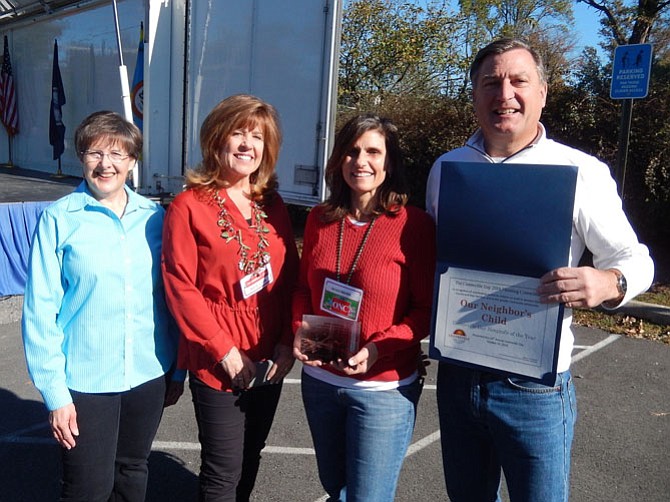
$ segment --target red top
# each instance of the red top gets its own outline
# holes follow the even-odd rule
[[[375,222],[351,279],[350,285],[364,290],[359,317],[361,324],[360,348],[369,341],[376,342],[379,358],[366,374],[352,376],[358,380],[394,381],[409,377],[417,368],[420,340],[428,335],[430,328],[436,251],[434,222],[426,213],[415,207],[407,206],[395,216],[381,215]],[[328,277],[336,279],[336,258],[341,221],[324,223],[321,218],[324,210],[321,205],[310,211],[306,225],[298,285],[292,306],[294,331],[298,329],[303,314],[330,315],[319,308],[324,281]],[[368,225],[356,225],[346,217],[342,248],[340,281],[345,282]],[[324,369],[341,374],[328,365],[324,365]]]
[[[221,229],[217,223],[220,210],[210,193],[202,190],[189,189],[177,196],[168,208],[164,226],[162,266],[168,306],[176,320],[181,333],[178,357],[178,367],[192,372],[208,386],[222,390],[231,390],[230,380],[219,362],[234,345],[255,361],[272,358],[276,344],[281,343],[292,347],[292,336],[290,326],[290,299],[297,271],[298,257],[290,220],[285,205],[279,196],[263,208],[267,216],[265,224],[269,230],[265,237],[269,242],[270,263],[274,282],[254,295],[244,300],[239,282],[245,274],[238,267],[240,246],[235,239],[227,243],[220,235]],[[249,256],[257,250],[258,236],[232,201],[228,200],[226,190],[221,188],[220,193],[235,228],[241,230],[243,243],[250,247]]]

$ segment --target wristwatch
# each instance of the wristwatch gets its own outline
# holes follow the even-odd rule
[[[617,279],[617,287],[618,295],[616,298],[603,302],[603,306],[610,308],[616,308],[621,302],[624,298],[627,292],[627,281],[625,277],[622,272],[617,269],[609,269],[609,271],[613,272]]]
[[[617,277],[617,288],[619,295],[618,301],[623,300],[627,292],[627,281],[624,275],[620,271],[616,269],[612,269]]]

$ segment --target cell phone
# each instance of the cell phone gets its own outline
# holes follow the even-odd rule
[[[255,375],[249,383],[248,388],[258,387],[264,385],[272,383],[268,379],[268,374],[274,363],[273,361],[268,359],[268,360],[259,361],[255,363],[256,370]]]

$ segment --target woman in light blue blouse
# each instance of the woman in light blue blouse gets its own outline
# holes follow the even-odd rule
[[[183,390],[183,373],[173,374],[178,338],[165,304],[160,266],[161,240],[164,211],[159,205],[131,191],[126,185],[128,173],[136,163],[142,148],[142,136],[138,128],[116,113],[103,111],[92,114],[81,123],[75,134],[75,146],[83,167],[84,180],[75,191],[46,208],[39,219],[30,253],[28,278],[25,291],[22,325],[24,347],[29,372],[49,411],[49,422],[54,437],[62,447],[63,472],[61,500],[97,501],[118,500],[144,502],[147,482],[147,461],[164,406],[175,403]]]

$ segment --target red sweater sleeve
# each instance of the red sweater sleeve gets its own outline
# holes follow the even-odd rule
[[[184,192],[173,201],[168,208],[163,231],[162,266],[167,302],[183,336],[191,343],[197,344],[211,356],[211,365],[216,364],[235,344],[231,336],[220,327],[197,283],[200,257],[197,244],[194,218],[189,209],[193,202],[192,194]],[[180,353],[180,360],[184,360],[184,355]]]
[[[293,347],[293,332],[291,326],[291,316],[292,298],[296,289],[296,285],[299,266],[299,258],[292,226],[288,211],[284,203],[280,199],[273,203],[278,216],[274,219],[276,223],[277,232],[284,242],[286,249],[286,254],[280,278],[277,287],[286,292],[281,295],[282,331],[280,342],[289,347]]]
[[[380,358],[387,357],[392,357],[395,352],[406,349],[418,342],[429,334],[432,309],[434,276],[436,260],[435,225],[427,214],[413,207],[407,207],[408,217],[401,232],[399,245],[406,259],[408,298],[408,305],[399,322],[369,335],[369,341],[375,342]]]

